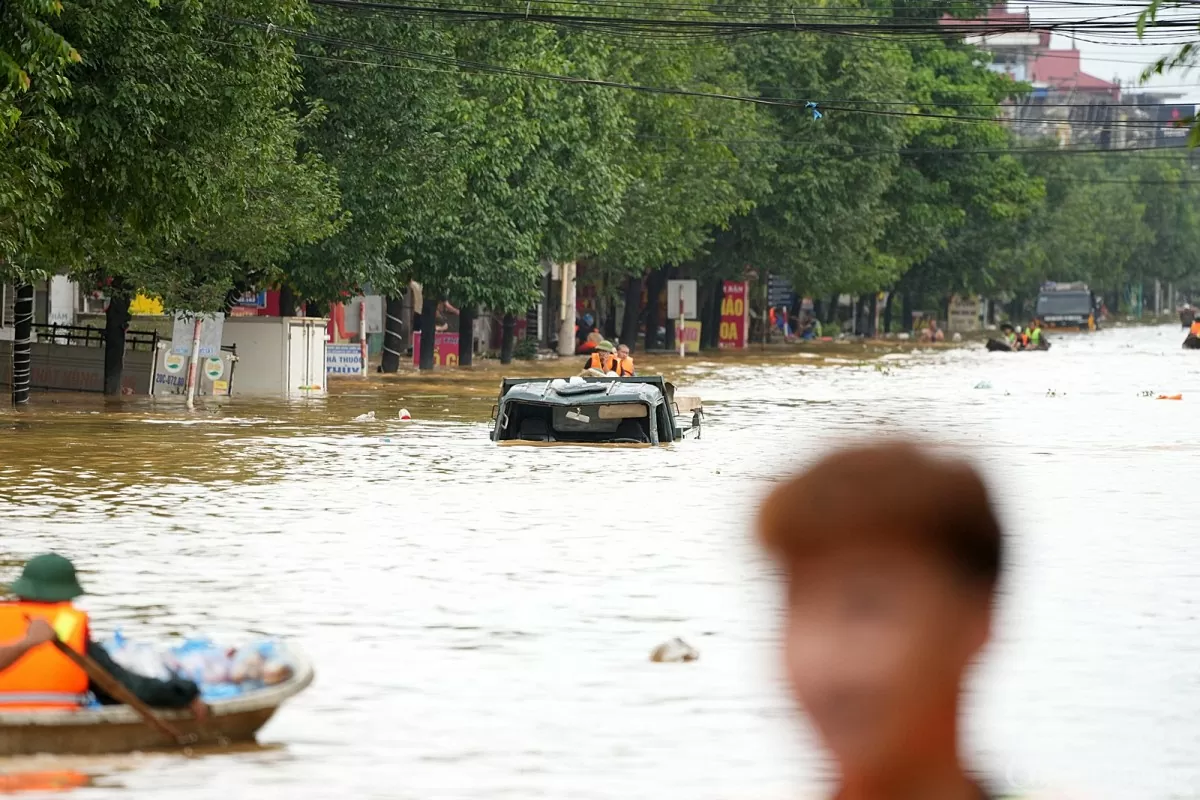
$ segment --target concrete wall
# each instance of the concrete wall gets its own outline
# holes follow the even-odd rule
[[[104,348],[46,343],[33,343],[32,348],[32,388],[42,390],[88,391],[103,392]],[[122,379],[124,393],[149,394],[154,353],[147,351],[126,351]],[[0,340],[0,364],[10,365],[12,356],[12,342]],[[0,368],[0,386],[10,386],[11,370]]]

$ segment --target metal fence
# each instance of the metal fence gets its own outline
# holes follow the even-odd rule
[[[104,329],[90,326],[84,326],[38,323],[33,326],[39,342],[88,347],[103,347],[106,338]],[[160,335],[154,331],[142,331],[128,330],[125,335],[126,349],[137,351],[155,351]]]

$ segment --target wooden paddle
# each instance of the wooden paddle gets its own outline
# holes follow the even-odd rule
[[[194,738],[184,734],[174,726],[155,714],[153,710],[145,704],[94,660],[85,654],[78,653],[57,637],[50,641],[60,652],[83,670],[93,682],[114,699],[131,707],[150,727],[154,728],[180,746],[187,746],[193,743]]]

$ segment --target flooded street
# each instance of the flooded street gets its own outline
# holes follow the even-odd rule
[[[79,563],[98,639],[117,627],[138,639],[200,633],[227,639],[265,633],[294,639],[314,661],[318,679],[263,730],[260,749],[192,758],[161,756],[27,762],[39,769],[69,762],[92,779],[72,797],[129,799],[291,797],[631,800],[785,800],[819,789],[824,767],[778,682],[776,585],[748,537],[753,504],[770,479],[808,459],[830,438],[911,432],[963,448],[985,465],[1014,536],[997,640],[974,684],[968,746],[1002,790],[1059,787],[1093,798],[1195,798],[1200,784],[1200,496],[1199,353],[1180,350],[1183,330],[1163,326],[1058,336],[1050,353],[989,354],[980,347],[900,352],[864,364],[851,355],[818,366],[818,349],[662,362],[666,377],[705,399],[704,437],[661,449],[496,447],[487,438],[499,367],[441,378],[341,383],[329,400],[291,406],[243,401],[189,415],[179,404],[126,402],[104,411],[101,399],[37,395],[26,413],[0,412],[0,526],[5,580],[32,554],[57,549]],[[701,651],[695,664],[651,664],[650,649],[678,635]],[[413,424],[390,420],[402,406],[412,410]],[[1182,402],[1158,401],[1144,394],[1184,394]],[[350,421],[374,409],[378,422]]]

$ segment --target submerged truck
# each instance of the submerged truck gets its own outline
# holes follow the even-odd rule
[[[1087,285],[1080,282],[1069,283],[1049,282],[1042,285],[1037,300],[1035,315],[1043,323],[1043,327],[1050,329],[1088,331],[1094,331],[1097,327],[1095,322],[1096,310],[1095,297]]]
[[[642,377],[576,377],[568,379],[503,379],[493,417],[492,440],[501,443],[523,443],[665,445],[690,437],[700,438],[703,410],[699,398],[676,395],[674,386],[659,376]]]

